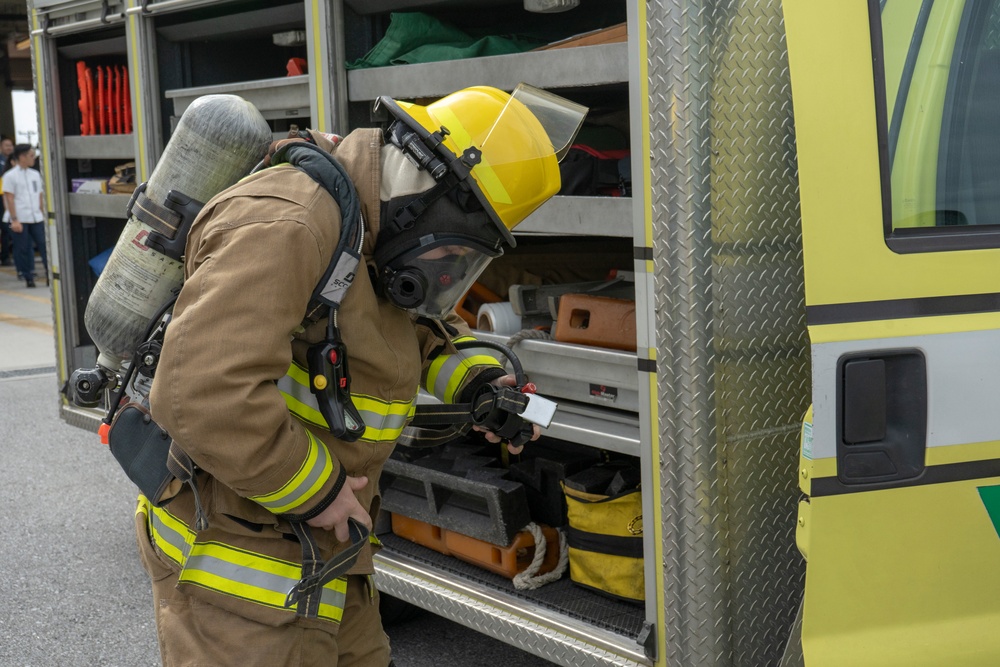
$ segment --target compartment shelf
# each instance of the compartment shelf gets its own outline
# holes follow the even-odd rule
[[[603,348],[583,346],[549,340],[527,339],[518,342],[514,350],[531,381],[538,386],[540,393],[552,396],[559,401],[566,399],[599,407],[634,412],[638,410],[638,382],[637,359],[635,353]],[[506,345],[510,336],[477,330],[473,333],[478,339]],[[603,392],[592,391],[603,387]],[[609,398],[601,398],[600,393]]]
[[[609,197],[557,196],[549,200],[517,226],[514,231],[516,235],[527,234],[581,236],[603,236],[625,238],[633,238],[632,209],[632,199],[628,197]]]
[[[120,134],[118,135],[69,136],[64,137],[64,154],[67,159],[133,159],[135,154],[134,138],[132,134]]]
[[[232,39],[252,35],[269,34],[295,28],[301,29],[305,24],[305,9],[303,3],[293,3],[260,9],[233,13],[228,15],[156,27],[160,37],[176,42],[206,40]],[[151,3],[148,8],[153,11],[168,9],[180,10],[198,7],[210,3],[200,2],[168,2]]]
[[[510,90],[523,81],[538,87],[555,89],[623,83],[628,81],[628,46],[624,43],[610,44],[457,60],[354,70],[347,72],[349,101],[370,101],[383,94],[404,99],[441,96],[466,87],[487,83],[498,88]]]
[[[198,97],[211,94],[235,94],[255,105],[264,118],[270,120],[285,118],[309,117],[311,113],[309,90],[309,75],[294,76],[180,89],[168,90],[164,93],[165,97],[173,100],[174,115],[179,117],[190,104]]]
[[[101,218],[125,219],[125,212],[131,195],[121,194],[91,194],[69,193],[69,210],[72,215],[89,216]]]
[[[542,431],[543,435],[564,441],[638,457],[640,453],[640,431],[638,414],[615,410],[611,410],[560,399],[558,408],[549,427]],[[418,404],[439,404],[439,400],[422,390],[418,394]]]

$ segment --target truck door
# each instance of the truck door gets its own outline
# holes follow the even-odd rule
[[[813,371],[813,411],[804,425],[799,484],[806,496],[799,507],[798,543],[807,560],[802,639],[806,667],[1000,665],[1000,361],[1000,0],[784,0],[798,152],[807,308]]]

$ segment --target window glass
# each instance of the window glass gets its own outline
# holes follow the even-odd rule
[[[1000,0],[873,0],[873,32],[876,60],[876,75],[884,77],[880,87],[884,101],[882,129],[884,184],[889,186],[886,229],[890,239],[919,236],[920,231],[956,234],[975,232],[981,242],[964,247],[1000,246]]]

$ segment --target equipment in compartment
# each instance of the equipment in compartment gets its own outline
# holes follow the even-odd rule
[[[638,465],[627,461],[615,461],[593,467],[567,478],[563,483],[567,506],[570,577],[575,584],[622,600],[644,601],[643,538],[642,508]]]
[[[445,555],[449,555],[510,579],[527,569],[534,558],[536,545],[531,532],[524,530],[517,533],[509,545],[499,546],[395,513],[391,517],[393,533]],[[557,567],[559,559],[560,543],[558,531],[544,525],[541,529],[545,537],[546,550],[539,574],[549,573]]]
[[[631,351],[636,351],[636,326],[635,301],[580,294],[568,294],[561,297],[554,335],[556,341]]]
[[[127,67],[118,64],[89,66],[85,61],[81,60],[76,62],[77,82],[79,98],[77,105],[81,114],[80,135],[130,134],[132,130],[131,105]]]
[[[430,453],[419,452],[417,457],[407,460],[406,454],[397,450],[385,465],[381,480],[382,508],[387,511],[401,514],[500,546],[508,545],[516,534],[531,521],[524,486],[508,479],[507,472],[500,464],[494,448],[464,445],[447,445]]]

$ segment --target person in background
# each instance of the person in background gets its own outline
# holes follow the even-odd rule
[[[11,231],[10,224],[5,215],[0,223],[0,265],[5,266],[9,266],[13,264],[13,236]],[[4,136],[0,138],[0,191],[2,191],[2,174],[6,172],[11,165],[10,156],[14,149],[13,141],[8,137]]]
[[[39,250],[47,278],[47,257],[44,222],[45,222],[41,174],[33,168],[37,159],[34,148],[27,144],[19,144],[14,147],[10,160],[16,165],[5,173],[3,179],[3,192],[6,209],[4,220],[9,221],[13,237],[14,259],[19,275],[25,279],[27,288],[35,288],[34,251],[36,245]]]

